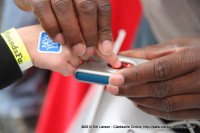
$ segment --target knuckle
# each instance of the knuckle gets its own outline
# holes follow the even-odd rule
[[[161,111],[168,112],[174,111],[176,108],[173,100],[169,97],[169,98],[164,99],[161,103],[160,107]]]
[[[126,70],[126,74],[128,78],[125,79],[126,81],[127,79],[131,82],[134,82],[132,81],[136,82],[140,81],[141,77],[140,76],[139,70],[136,68],[134,69],[130,68],[126,68],[127,72]]]
[[[110,36],[112,36],[111,29],[111,27],[107,25],[106,26],[104,25],[99,29],[98,33],[99,31],[99,35]]]
[[[110,16],[111,14],[111,4],[108,2],[103,2],[105,3],[101,3],[98,7],[98,13],[103,16]]]
[[[95,2],[91,0],[83,0],[85,1],[81,1],[79,4],[79,8],[81,13],[88,15],[92,15],[96,14],[97,7],[96,6]]]
[[[199,60],[198,58],[197,60],[197,57],[193,52],[192,53],[190,48],[184,48],[184,50],[182,50],[182,55],[179,61],[180,61],[181,64],[184,64],[180,67],[186,67],[189,65],[187,64],[192,64],[193,68],[198,67],[197,65]]]
[[[160,80],[164,79],[168,77],[172,71],[172,67],[171,66],[167,61],[163,60],[157,60],[159,61],[155,61],[154,64],[154,76],[156,80]]]
[[[111,28],[108,26],[102,26],[98,31],[99,40],[100,42],[106,40],[112,40],[112,35]]]
[[[49,8],[50,4],[48,0],[38,0],[40,1],[36,0],[33,0],[31,3],[32,9],[34,14],[38,15],[39,16],[40,16],[46,13],[47,12],[49,11],[47,11]]]
[[[66,13],[63,11],[67,11],[67,8],[68,10],[71,5],[72,7],[72,1],[70,0],[52,0],[52,4],[56,13]]]
[[[162,81],[160,82],[156,82],[158,83],[151,82],[149,86],[150,86],[148,90],[150,95],[154,97],[161,98],[163,98],[167,96],[171,93],[172,88],[168,85],[166,81]]]
[[[110,28],[102,28],[100,29],[99,29],[98,33],[100,43],[101,42],[105,40],[111,40],[112,41],[113,40],[112,33]]]

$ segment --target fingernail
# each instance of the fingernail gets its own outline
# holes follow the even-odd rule
[[[64,44],[65,42],[64,37],[62,33],[59,33],[55,36],[54,41],[55,42],[60,44]]]
[[[110,41],[105,41],[101,43],[100,42],[100,46],[99,49],[100,47],[100,52],[104,55],[108,55],[112,54],[113,50],[113,43]]]
[[[72,49],[75,55],[78,56],[83,56],[85,54],[86,50],[86,46],[84,44],[80,43],[78,44],[75,45],[75,47],[74,45]]]
[[[121,67],[121,61],[119,60],[118,59],[115,63],[114,67],[117,68]]]
[[[109,83],[116,86],[123,85],[124,83],[124,77],[120,74],[114,74],[112,75],[111,75],[109,79]]]
[[[82,56],[81,57],[82,60],[88,60],[93,54],[94,56],[95,50],[95,48],[93,47],[88,47],[86,50],[85,54]]]
[[[121,61],[120,60],[116,60],[112,65],[113,68],[117,68],[116,69],[121,67]]]
[[[110,93],[114,95],[118,95],[119,91],[119,87],[110,85],[109,86],[108,84],[107,89]]]
[[[95,51],[95,48],[93,47],[88,47],[86,50],[85,56],[86,54],[86,56],[90,56],[94,55]]]

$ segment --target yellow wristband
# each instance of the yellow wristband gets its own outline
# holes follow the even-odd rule
[[[16,28],[12,28],[12,29],[6,31],[2,33],[1,34],[1,35],[7,44],[19,66],[21,70],[22,71],[23,71],[33,66],[31,59],[25,46],[23,42],[15,29]]]

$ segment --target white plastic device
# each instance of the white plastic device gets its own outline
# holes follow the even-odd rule
[[[121,67],[117,69],[113,68],[105,61],[101,59],[94,57],[93,57],[79,66],[75,71],[74,73],[74,77],[78,80],[84,82],[100,84],[107,85],[109,81],[109,76],[110,78],[111,74],[119,70],[120,69],[131,67],[135,67],[139,65],[148,61],[149,60],[140,59],[136,58],[132,58],[123,56],[118,56],[120,61],[122,62],[122,66]]]

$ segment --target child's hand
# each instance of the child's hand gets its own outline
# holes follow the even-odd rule
[[[17,30],[27,49],[32,60],[34,66],[41,68],[48,69],[54,71],[59,72],[66,76],[72,74],[74,70],[74,67],[76,67],[79,65],[80,61],[80,59],[76,56],[72,54],[71,53],[68,48],[66,44],[62,45],[62,49],[61,53],[42,53],[38,52],[38,45],[40,33],[43,30],[40,25],[34,25],[36,26],[31,26],[23,28]]]

